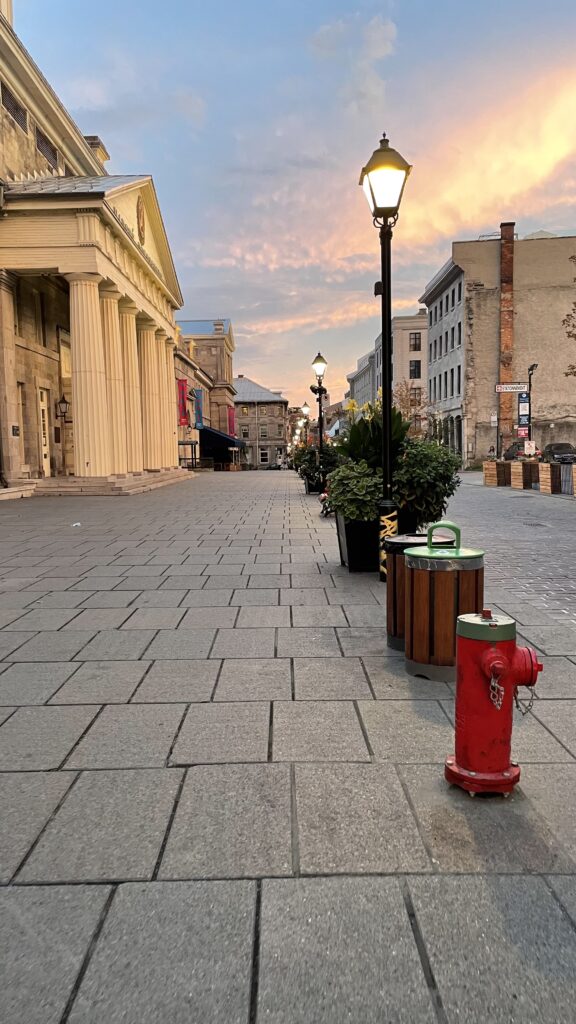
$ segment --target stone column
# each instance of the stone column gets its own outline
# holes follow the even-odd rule
[[[138,345],[139,349],[142,413],[143,457],[144,470],[159,470],[162,464],[160,441],[162,435],[160,409],[158,345],[156,339],[156,327],[151,320],[144,320],[138,323]]]
[[[71,344],[75,475],[81,477],[95,477],[108,476],[111,471],[106,375],[99,292],[98,287],[102,277],[95,274],[71,274],[66,276],[70,284],[70,324]]]
[[[136,305],[126,300],[119,305],[119,321],[123,359],[125,408],[126,418],[127,471],[133,473],[141,473],[143,468],[142,411],[136,321],[138,310]]]
[[[18,393],[16,373],[15,323],[14,306],[14,278],[5,271],[0,270],[0,448],[2,456],[2,470],[7,481],[11,482],[21,476],[21,450],[19,437],[13,435],[12,427],[19,425],[18,412]]]
[[[168,440],[168,396],[165,365],[165,342],[167,335],[165,331],[161,329],[156,332],[159,384],[160,414],[161,423],[160,438],[160,452],[161,464],[164,469],[170,467],[170,448]]]
[[[168,465],[171,467],[178,467],[179,463],[178,436],[178,409],[176,397],[174,358],[174,354],[175,344],[172,338],[168,338],[165,347],[165,360],[168,395]]]
[[[127,445],[124,376],[118,303],[122,296],[120,292],[112,288],[105,288],[100,291],[100,298],[104,351],[105,359],[110,438],[111,472],[115,474],[127,474]]]

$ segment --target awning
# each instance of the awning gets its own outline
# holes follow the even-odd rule
[[[246,448],[246,442],[213,428],[204,426],[199,432],[201,447],[217,449]]]

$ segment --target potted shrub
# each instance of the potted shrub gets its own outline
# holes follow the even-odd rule
[[[345,463],[328,475],[328,484],[330,504],[335,514],[341,561],[352,572],[377,572],[379,563],[379,529],[378,506],[382,493],[382,469],[372,469],[365,461]]]
[[[414,533],[431,523],[439,521],[443,518],[449,499],[455,492],[460,482],[458,475],[461,463],[460,456],[434,441],[415,439],[406,441],[401,450],[393,475],[393,498],[399,510],[399,533]]]
[[[339,458],[337,451],[330,445],[324,444],[321,463],[320,464],[318,449],[314,446],[309,446],[300,459],[299,472],[305,483],[306,493],[321,493],[328,473],[338,464]]]

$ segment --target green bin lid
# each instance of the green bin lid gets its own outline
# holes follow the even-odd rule
[[[504,614],[493,615],[490,610],[486,609],[480,614],[466,614],[458,617],[456,632],[458,636],[490,642],[516,639],[516,621]]]
[[[437,560],[441,559],[462,560],[483,558],[484,550],[463,548],[460,546],[461,538],[461,530],[457,525],[449,521],[442,521],[429,527],[427,535],[428,539],[427,547],[416,547],[405,549],[405,557],[411,557],[423,560],[432,559]],[[445,529],[455,533],[455,547],[433,547],[433,535],[435,531],[440,529]]]

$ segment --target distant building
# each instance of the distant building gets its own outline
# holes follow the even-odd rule
[[[519,423],[517,394],[495,394],[496,383],[528,383],[528,366],[538,364],[533,380],[532,407],[533,436],[540,448],[551,441],[576,441],[576,407],[574,378],[563,375],[569,364],[574,362],[574,342],[568,338],[562,321],[572,310],[575,297],[575,274],[576,236],[559,237],[542,231],[518,240],[514,223],[502,223],[498,236],[453,243],[451,258],[429,282],[420,301],[426,305],[428,312],[429,402],[434,432],[443,442],[462,453],[466,465],[482,460],[491,445],[497,446],[501,434],[503,447],[526,432],[525,425]]]
[[[373,350],[368,353],[357,360],[357,365],[356,369],[346,376],[349,386],[346,396],[361,406],[368,402],[374,402],[376,397],[376,374],[375,351]]]
[[[245,454],[247,462],[254,468],[264,469],[271,465],[280,464],[285,461],[288,441],[288,400],[282,396],[281,391],[273,391],[262,386],[242,374],[234,379],[237,427],[240,440],[246,445]]]

